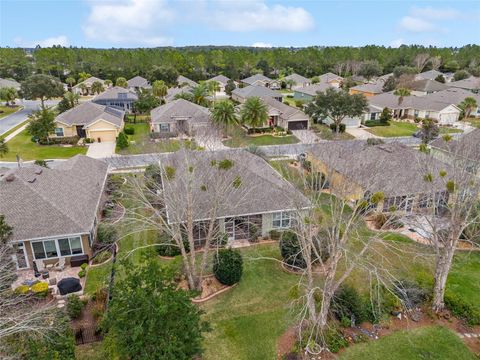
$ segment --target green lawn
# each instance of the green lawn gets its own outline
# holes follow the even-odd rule
[[[9,151],[1,160],[4,161],[15,161],[17,153],[24,160],[35,160],[56,159],[69,158],[79,154],[85,154],[87,150],[87,147],[82,147],[76,146],[66,147],[58,145],[39,145],[31,141],[31,136],[24,130],[13,138],[7,143]]]
[[[455,128],[447,127],[440,127],[440,134],[445,134],[458,133],[462,133],[463,131],[463,130]]]
[[[375,341],[352,346],[338,357],[343,360],[382,360],[386,359],[393,360],[426,360],[424,359],[447,360],[453,359],[460,360],[475,360],[477,358],[466,346],[458,336],[446,328],[436,326],[434,327],[427,327],[398,332]]]
[[[0,106],[0,119],[9,115],[21,109],[23,108],[20,106],[13,107],[7,106],[2,106],[4,105]]]
[[[400,122],[390,121],[390,126],[377,126],[368,128],[365,130],[377,136],[384,137],[393,137],[410,136],[414,134],[419,129],[416,124],[407,122]]]
[[[465,120],[465,121],[469,123],[470,123],[470,125],[475,127],[480,128],[480,118],[474,118],[472,117]]]
[[[237,126],[235,127],[231,127],[228,132],[230,139],[223,141],[224,145],[231,147],[245,147],[250,145],[261,146],[271,145],[294,144],[300,142],[295,136],[291,135],[283,136],[279,137],[270,135],[269,134],[252,136],[248,135],[243,128]]]

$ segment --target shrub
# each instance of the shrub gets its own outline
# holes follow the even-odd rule
[[[326,332],[325,337],[325,341],[328,348],[332,353],[338,353],[341,349],[346,347],[348,346],[348,342],[343,335],[339,330],[334,328],[331,328]]]
[[[271,239],[274,240],[280,240],[281,236],[282,236],[282,232],[277,230],[270,230],[269,234]]]
[[[467,301],[457,294],[453,292],[447,291],[444,298],[445,304],[452,314],[458,317],[463,318],[470,326],[480,325],[480,308],[471,303]]]
[[[346,125],[342,123],[339,125],[338,132],[340,133],[344,133],[346,129]],[[332,123],[334,124],[330,124],[330,129],[334,132],[336,132],[336,128],[337,128],[336,124]]]
[[[304,102],[300,100],[296,100],[295,102],[295,106],[299,108],[303,108]]]
[[[408,309],[411,309],[416,307],[428,300],[429,292],[425,289],[420,286],[417,282],[409,280],[400,280],[396,282],[395,281],[393,291],[398,298],[403,302]]]
[[[124,130],[125,134],[130,135],[134,135],[135,131],[136,130],[132,127],[125,127]]]
[[[99,302],[97,302],[92,306],[91,313],[93,317],[97,320],[101,318],[103,315],[105,311],[105,309],[103,303]]]
[[[80,267],[82,270],[86,270],[86,269],[88,266],[88,264],[86,263],[84,263],[80,265]]]
[[[50,138],[46,140],[38,139],[38,143],[41,145],[59,145],[57,144],[64,145],[76,145],[80,139],[79,136],[71,136],[73,137],[68,137]],[[36,139],[32,138],[32,142],[37,142]]]
[[[243,270],[243,260],[241,255],[239,251],[231,249],[221,249],[214,255],[213,270],[215,276],[218,281],[223,284],[230,286],[234,284],[239,282],[242,276]]]
[[[377,284],[371,291],[372,297],[368,297],[364,299],[366,318],[372,323],[377,323],[381,320],[387,318],[392,312],[400,309],[401,305],[400,300],[385,287],[385,286]]]
[[[386,228],[390,228],[395,229],[400,228],[404,225],[403,224],[398,216],[394,214],[376,213],[378,214],[375,214],[373,219],[374,223],[374,226],[378,229],[380,229],[387,225]]]
[[[368,138],[367,141],[367,145],[372,146],[383,144],[384,144],[384,141],[382,139],[378,138]]]
[[[33,284],[31,288],[33,294],[40,297],[46,297],[48,293],[48,283],[46,282],[39,282],[34,284]]]
[[[83,269],[79,271],[78,274],[79,278],[82,278],[86,276],[86,270]]]
[[[35,159],[34,164],[45,168],[48,168],[48,165],[46,161],[44,160],[36,160]]]
[[[117,138],[117,142],[116,142],[119,149],[124,149],[128,147],[129,145],[128,138],[125,132],[120,132],[120,133]]]
[[[25,295],[29,293],[30,289],[30,287],[26,285],[21,285],[16,288],[15,288],[14,292],[17,294]]]
[[[157,238],[157,243],[160,244],[156,247],[158,255],[163,256],[169,257],[173,257],[181,254],[180,248],[176,244],[174,240],[171,236],[166,233],[158,233]],[[183,241],[185,249],[188,253],[189,249],[189,245],[188,240],[184,238]]]
[[[110,251],[106,250],[102,251],[101,251],[95,255],[95,256],[92,260],[93,264],[99,264],[103,263],[108,260],[111,256],[112,255]]]
[[[332,312],[339,321],[344,317],[349,319],[354,318],[356,323],[359,324],[367,319],[364,303],[360,295],[356,289],[348,285],[342,285],[335,293],[334,300],[333,298],[331,309]]]
[[[83,307],[84,309],[84,304],[82,300],[80,300],[79,296],[75,294],[72,294],[67,297],[66,311],[71,320],[76,319],[81,315],[81,314]]]
[[[250,224],[249,229],[249,241],[252,242],[257,242],[260,235],[260,231],[257,225],[254,224]]]
[[[113,226],[106,224],[101,224],[98,226],[97,233],[97,242],[101,244],[106,245],[113,244],[118,238],[118,234],[116,230]]]
[[[85,143],[89,144],[94,143],[94,139],[90,138],[85,138]]]
[[[305,268],[307,264],[303,257],[297,235],[291,231],[285,231],[282,236],[279,244],[281,253],[284,263],[292,267],[299,268]]]

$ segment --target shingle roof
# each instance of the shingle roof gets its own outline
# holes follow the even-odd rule
[[[209,81],[216,81],[224,85],[227,85],[227,83],[230,79],[227,77],[223,75],[218,75],[208,80]]]
[[[250,85],[243,88],[237,88],[232,91],[232,94],[239,96],[243,98],[254,97],[274,97],[278,98],[284,96],[280,93],[275,91],[264,86],[260,86]]]
[[[0,88],[9,88],[11,87],[17,89],[15,90],[20,90],[21,84],[16,81],[12,79],[10,79],[0,78]]]
[[[250,84],[254,84],[256,81],[260,81],[268,83],[272,81],[273,80],[267,77],[262,74],[256,74],[254,75],[241,80],[244,83]]]
[[[92,228],[105,181],[108,167],[106,163],[82,155],[78,155],[58,165],[55,169],[42,168],[38,166],[26,167],[9,171],[0,178],[0,214],[5,215],[6,221],[13,229],[12,240],[24,240],[73,234],[88,233]],[[7,181],[11,174],[14,181]]]
[[[412,90],[426,92],[430,93],[431,92],[436,92],[444,90],[448,88],[449,86],[434,80],[426,79],[422,79],[424,80],[418,80],[413,82],[409,87]]]
[[[108,121],[118,127],[121,127],[125,113],[124,111],[98,104],[90,102],[86,102],[80,104],[77,106],[58,115],[55,120],[69,126],[76,125],[83,125],[87,126],[101,119]]]
[[[138,96],[136,92],[122,87],[115,86],[115,87],[110,88],[105,91],[104,92],[97,95],[92,101],[101,100],[131,100],[135,101],[138,100]]]
[[[264,97],[266,98],[262,98],[262,101],[267,104],[267,106],[271,109],[276,109],[281,117],[288,120],[289,119],[295,116],[304,117],[305,119],[309,119],[308,115],[307,115],[302,111],[277,100],[269,97]]]
[[[444,75],[444,74],[437,70],[430,70],[418,74],[414,77],[417,79],[434,80],[440,75]]]
[[[191,102],[184,99],[178,99],[155,108],[151,112],[151,123],[167,123],[174,122],[178,120],[187,120],[192,123],[204,123],[209,121],[211,114],[209,109]]]
[[[182,75],[179,75],[177,79],[177,84],[181,86],[185,83],[192,87],[194,87],[198,86],[198,83]]]
[[[300,207],[306,207],[310,205],[307,199],[277,172],[263,159],[244,150],[238,149],[234,150],[206,151],[195,151],[181,150],[174,153],[160,154],[160,165],[173,167],[176,171],[173,179],[167,179],[163,176],[163,184],[166,197],[166,204],[169,222],[180,222],[186,220],[187,200],[187,194],[193,192],[186,186],[192,186],[194,190],[193,195],[193,218],[197,220],[208,219],[214,201],[220,201],[217,217],[226,217],[296,209]],[[227,170],[220,169],[217,163],[226,159],[233,161],[233,166]],[[241,186],[236,187],[232,184],[239,181]],[[186,185],[192,177],[193,184]],[[193,172],[189,168],[193,168]]]
[[[127,81],[129,87],[147,88],[151,88],[151,86],[148,80],[140,76],[135,76]]]
[[[174,87],[170,88],[167,90],[167,94],[165,98],[167,101],[171,101],[174,100],[175,96],[179,94],[182,94],[191,92],[192,89],[193,88],[187,85],[188,86],[180,87]]]
[[[440,111],[451,105],[455,105],[458,104],[447,99],[441,99],[433,96],[438,93],[429,94],[424,96],[404,96],[401,102],[400,97],[393,94],[393,92],[389,92],[370,97],[368,100],[370,104],[376,107],[383,108],[387,107],[391,109],[413,109],[431,111]]]
[[[383,92],[384,81],[380,80],[375,81],[377,82],[363,84],[352,87],[349,89],[376,94],[379,94]]]
[[[304,77],[298,74],[294,73],[285,77],[285,80],[292,80],[298,85],[304,84],[305,83],[309,83],[311,82],[310,79]]]
[[[454,82],[449,83],[450,86],[464,89],[473,90],[479,90],[480,88],[480,77],[476,77],[473,76],[469,77],[469,78],[457,81],[452,81]]]
[[[344,78],[340,76],[330,72],[327,72],[327,73],[320,75],[319,78],[320,82],[329,82],[334,80],[343,81],[344,79]]]
[[[322,92],[328,89],[329,88],[333,88],[329,83],[323,82],[324,83],[319,83],[299,88],[297,88],[293,91],[313,96],[316,96],[318,92]]]
[[[82,82],[79,83],[72,87],[75,88],[79,87],[80,84],[84,84],[88,87],[92,87],[91,86],[94,82],[98,81],[103,84],[104,84],[104,80],[100,79],[101,78],[93,77],[93,76],[88,78]]]
[[[463,156],[470,159],[480,162],[480,129],[476,129],[466,134],[463,134],[459,137],[452,140],[447,143],[442,137],[436,139],[429,144],[434,148],[440,149],[447,152],[451,152],[459,156]]]
[[[399,196],[429,192],[433,189],[440,191],[445,190],[444,180],[437,176],[441,170],[448,170],[449,166],[441,161],[429,158],[423,153],[399,143],[393,143],[377,145],[369,145],[364,141],[352,140],[354,141],[341,141],[316,144],[309,152],[316,158],[326,164],[330,168],[342,174],[365,190],[372,192],[382,192],[387,196]],[[430,172],[433,176],[433,183],[425,183],[424,176]]]

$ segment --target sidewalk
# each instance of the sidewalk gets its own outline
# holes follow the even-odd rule
[[[27,122],[26,124],[25,124],[10,134],[4,138],[4,142],[6,143],[7,142],[20,133],[25,130],[28,124]]]

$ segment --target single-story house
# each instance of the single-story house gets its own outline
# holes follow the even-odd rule
[[[262,86],[276,90],[281,89],[281,81],[273,79],[271,79],[267,77],[262,74],[256,74],[254,75],[249,77],[241,80],[242,83],[247,86],[251,85],[252,86]]]
[[[293,99],[295,100],[299,100],[304,102],[308,102],[312,101],[317,94],[319,92],[323,92],[329,88],[337,88],[329,83],[325,82],[324,83],[320,82],[321,83],[318,83],[303,87],[294,89],[294,94]]]
[[[207,81],[207,82],[212,81],[216,81],[218,84],[220,89],[218,92],[218,93],[223,94],[225,93],[225,88],[227,84],[230,79],[227,77],[223,75],[218,75],[208,80]]]
[[[194,136],[197,129],[211,125],[210,118],[212,117],[209,109],[191,102],[184,99],[177,99],[155,108],[151,112],[151,131],[157,133],[163,134],[167,137],[171,136],[175,136],[181,133],[191,136]]]
[[[135,76],[127,81],[128,85],[128,88],[133,91],[138,91],[142,89],[151,89],[152,86],[148,80],[140,76]]]
[[[449,166],[441,161],[429,159],[425,154],[400,143],[394,143],[374,145],[368,145],[366,141],[353,140],[323,143],[319,143],[308,149],[307,158],[311,163],[312,172],[324,174],[329,184],[330,191],[336,195],[354,203],[358,201],[368,200],[373,193],[382,192],[385,198],[377,204],[377,210],[386,212],[391,211],[393,206],[396,210],[408,213],[432,206],[432,200],[439,204],[448,202],[448,193],[445,186],[445,180],[438,176],[434,176],[431,183],[424,180],[427,171],[424,166],[428,159],[428,171],[433,174],[437,174],[444,169],[448,174]]]
[[[124,111],[91,102],[85,102],[77,106],[62,113],[55,118],[55,137],[67,137],[78,136],[81,138],[89,138],[99,142],[114,142],[124,126],[124,119],[125,113]]]
[[[67,265],[72,257],[79,255],[92,255],[92,245],[95,239],[97,226],[105,198],[104,193],[108,165],[104,162],[81,155],[76,156],[60,163],[52,169],[37,166],[23,167],[0,172],[0,214],[5,216],[6,223],[13,227],[13,232],[7,240],[14,248],[13,258],[18,269],[32,269],[35,260],[42,260],[47,264],[56,264],[60,258],[65,258]]]
[[[295,73],[294,73],[290,75],[289,75],[284,78],[285,81],[292,80],[294,83],[294,85],[292,85],[291,89],[295,89],[305,87],[311,85],[311,80],[300,75]]]
[[[471,92],[471,91],[460,88],[452,87],[445,90],[434,93],[428,95],[430,99],[446,103],[450,103],[458,105],[466,99],[464,98],[470,97],[475,99],[477,103],[477,108],[471,111],[471,116],[480,117],[480,94]]]
[[[284,129],[289,130],[294,130],[309,129],[309,116],[299,109],[290,106],[286,104],[274,99],[270,97],[266,97],[261,100],[267,105],[269,118],[267,126],[278,126]]]
[[[329,72],[319,76],[319,82],[322,83],[330,84],[331,86],[336,88],[340,88],[344,80],[344,78],[340,76],[330,72]]]
[[[13,88],[18,91],[20,90],[21,86],[21,84],[13,79],[0,78],[0,89],[3,88]]]
[[[129,89],[127,89],[120,87],[116,86],[108,89],[91,100],[95,103],[111,107],[117,108],[123,110],[128,113],[132,112],[133,110],[134,103],[138,100],[138,96],[136,92]]]
[[[351,95],[356,94],[361,94],[365,96],[365,97],[369,97],[377,95],[383,93],[383,87],[385,83],[382,80],[378,80],[373,83],[368,83],[355,86],[354,86],[349,89],[349,92]]]
[[[281,93],[275,91],[267,87],[259,85],[250,85],[243,88],[237,88],[233,90],[231,95],[232,99],[241,103],[245,102],[246,99],[250,97],[259,97],[263,98],[266,97],[270,97],[279,101],[282,101],[283,97]]]
[[[417,80],[410,84],[409,88],[411,91],[411,95],[418,96],[425,96],[425,95],[445,90],[450,87],[449,86],[434,80],[426,79]]]
[[[451,87],[460,88],[466,90],[468,90],[475,93],[479,93],[480,91],[480,77],[476,77],[472,76],[469,78],[457,81],[453,81],[449,84]]]
[[[98,82],[100,82],[105,88],[105,81],[96,77],[92,76],[82,82],[81,82],[77,84],[72,87],[72,92],[76,94],[83,95],[88,95],[88,94],[92,95],[93,93],[91,89],[93,83]],[[83,85],[84,85],[86,89],[86,93],[84,93],[82,89]]]
[[[190,87],[195,87],[199,85],[199,84],[192,80],[182,75],[179,75],[176,82],[179,87],[189,86]]]
[[[182,87],[175,87],[169,88],[168,87],[167,94],[165,97],[165,101],[168,102],[175,100],[175,97],[178,95],[189,93],[193,90],[193,88],[187,85],[186,85]]]
[[[436,80],[437,77],[441,75],[448,81],[452,78],[452,74],[446,74],[441,72],[437,70],[429,70],[415,75],[414,79],[417,80]]]
[[[307,198],[290,183],[286,180],[264,159],[243,149],[212,151],[190,151],[185,149],[172,153],[159,154],[159,163],[162,170],[162,187],[165,197],[166,216],[169,224],[186,224],[188,215],[193,217],[196,246],[204,245],[206,229],[213,216],[217,221],[218,232],[226,234],[230,243],[250,239],[253,232],[260,236],[268,236],[271,230],[284,230],[290,228],[297,218],[298,210],[305,209],[311,206]],[[175,169],[175,176],[170,176],[164,171],[167,167]],[[220,166],[227,161],[228,167]],[[198,189],[192,193],[192,189]]]

